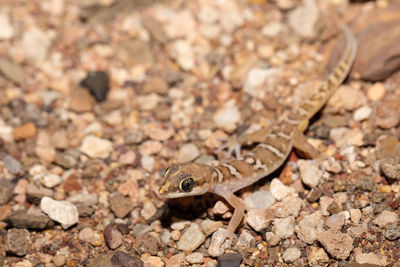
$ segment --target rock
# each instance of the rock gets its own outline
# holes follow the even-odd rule
[[[366,55],[357,57],[353,69],[354,73],[359,73],[361,79],[371,81],[377,81],[384,80],[399,69],[400,63],[399,59],[400,47],[398,41],[400,34],[398,30],[400,23],[398,19],[400,7],[394,3],[386,8],[372,10],[363,16],[360,16],[356,25],[354,25],[356,29],[360,29],[357,32],[358,47],[357,54],[360,55]]]
[[[122,245],[123,237],[121,233],[114,225],[110,224],[108,225],[107,225],[103,232],[106,242],[107,246],[111,249],[115,249]]]
[[[140,258],[144,261],[144,265],[147,266],[162,267],[166,264],[158,257],[154,256],[149,256],[145,255],[147,256],[143,256]]]
[[[284,218],[288,217],[292,215],[295,217],[297,217],[304,203],[305,202],[301,199],[297,197],[287,197],[280,202],[275,202],[269,209],[268,207],[267,213],[271,216],[280,218]]]
[[[15,127],[13,130],[13,137],[15,141],[22,141],[26,139],[28,139],[36,135],[37,129],[35,125],[31,122],[30,123],[24,124],[20,126]]]
[[[223,228],[220,228],[220,229],[213,233],[210,244],[208,248],[208,253],[213,257],[218,257],[222,255],[224,253],[225,249],[229,247],[229,241],[227,237],[227,230]]]
[[[26,255],[31,244],[31,240],[29,232],[25,229],[18,229],[12,228],[7,231],[6,244],[6,246],[7,252],[21,257]]]
[[[75,224],[79,222],[79,214],[76,206],[67,201],[56,201],[49,197],[45,196],[41,200],[40,206],[41,210],[49,216],[53,220],[60,223],[64,229],[66,229]]]
[[[380,227],[386,227],[390,225],[394,224],[398,222],[398,217],[397,213],[386,210],[385,210],[375,218],[373,222]]]
[[[143,208],[140,213],[146,221],[150,220],[156,213],[158,210],[156,206],[155,206],[153,202],[148,201],[144,203]]]
[[[243,259],[241,255],[236,253],[227,253],[222,256],[218,257],[217,262],[217,267],[239,267],[242,260]]]
[[[63,186],[63,188],[66,193],[70,193],[74,191],[78,191],[78,192],[82,190],[82,182],[79,176],[80,174],[76,173],[78,172],[72,172],[67,175],[65,180]]]
[[[179,149],[177,162],[179,163],[190,162],[196,159],[200,154],[200,152],[198,148],[193,144],[185,144]]]
[[[113,193],[112,195],[111,193],[109,200],[111,207],[111,209],[115,215],[119,218],[123,218],[127,216],[134,207],[131,201],[123,196],[122,194],[118,193]]]
[[[106,100],[107,96],[108,93],[110,89],[109,84],[110,80],[107,73],[103,71],[96,71],[92,72],[89,72],[86,77],[86,78],[81,81],[80,85],[83,87],[87,88],[89,91],[95,98],[98,102],[102,102]]]
[[[170,52],[171,57],[175,59],[182,70],[188,71],[192,70],[195,66],[194,52],[191,44],[188,42],[184,40],[176,40],[178,41],[174,41],[171,45]]]
[[[0,205],[3,205],[8,203],[11,199],[13,195],[14,185],[11,181],[7,180],[0,180]]]
[[[10,225],[15,228],[19,228],[36,229],[40,230],[41,229],[45,229],[50,223],[50,218],[47,216],[43,214],[31,214],[29,213],[25,210],[19,210],[14,212],[9,216],[7,217],[5,221]]]
[[[350,235],[342,233],[336,230],[330,229],[331,230],[321,232],[318,236],[317,240],[321,243],[331,256],[335,257],[334,258],[343,260],[347,258],[350,254],[353,248],[353,240]]]
[[[10,21],[9,14],[8,15],[6,11],[5,13],[4,11],[0,13],[0,40],[4,40],[11,39],[14,35],[15,31],[13,26]]]
[[[252,193],[244,199],[244,202],[246,206],[246,209],[257,209],[266,210],[276,201],[270,191],[260,190],[260,191],[256,191]]]
[[[218,230],[218,229],[222,227],[222,222],[220,221],[213,221],[209,219],[207,219],[200,222],[200,226],[205,235],[207,236],[213,233]]]
[[[35,175],[34,177],[34,181],[38,181],[44,186],[48,188],[52,188],[60,184],[62,180],[60,176],[56,174],[46,173],[42,173],[44,174]]]
[[[44,188],[44,187],[33,184],[28,184],[26,188],[26,195],[28,202],[38,205],[40,204],[41,199],[45,196],[51,197],[53,195],[53,191],[50,189]]]
[[[183,233],[177,244],[178,250],[189,251],[189,252],[193,251],[201,245],[205,240],[205,236],[200,227],[197,223],[192,223],[188,229]]]
[[[329,261],[329,258],[324,249],[317,247],[313,246],[308,250],[307,261],[308,259],[308,264],[312,267],[326,266]]]
[[[299,168],[300,174],[300,176],[304,184],[311,188],[315,188],[319,183],[323,173],[322,172],[319,168],[318,163],[314,161],[304,160],[299,160],[297,163]]]
[[[286,218],[280,219],[275,219],[274,222],[274,229],[276,236],[277,236],[282,239],[285,239],[293,235],[294,234],[295,224],[295,220],[293,216],[291,216]]]
[[[296,261],[297,259],[301,257],[301,252],[298,248],[294,247],[295,248],[289,248],[283,252],[282,256],[284,261],[289,263],[292,262]]]
[[[148,233],[144,233],[146,234],[139,235],[136,239],[135,251],[140,254],[145,253],[149,253],[152,255],[156,255],[158,247],[158,242],[156,238]]]
[[[299,238],[305,242],[309,244],[312,244],[318,237],[323,230],[324,220],[323,222],[321,210],[308,215],[304,217],[298,224],[295,228],[295,230]]]
[[[303,0],[302,5],[293,10],[288,13],[288,22],[290,26],[295,32],[298,35],[303,38],[314,38],[316,34],[315,27],[318,20],[319,14],[318,7],[315,0]]]
[[[381,160],[379,164],[380,168],[385,176],[395,181],[400,180],[400,157],[391,157],[389,158],[385,158]]]
[[[174,128],[169,125],[162,124],[156,123],[148,123],[146,126],[146,132],[151,139],[161,141],[165,141],[171,138],[175,133],[175,132]]]
[[[24,84],[25,76],[23,68],[19,65],[12,62],[2,57],[0,57],[0,73],[4,75],[7,78],[17,84],[20,85]],[[1,14],[0,12],[0,29],[1,27]],[[1,34],[1,29],[0,31],[0,36]],[[0,38],[1,40],[1,35]]]
[[[381,99],[385,94],[386,93],[386,89],[384,85],[380,82],[376,82],[378,83],[374,83],[371,87],[368,88],[367,93],[368,98],[372,101],[377,101]]]
[[[219,108],[216,112],[213,117],[213,119],[217,127],[221,128],[226,131],[231,132],[235,129],[237,124],[240,120],[241,116],[240,112],[237,106],[233,101],[229,101],[225,103],[223,107]]]
[[[186,256],[186,261],[190,263],[191,264],[202,264],[204,261],[204,254],[199,252],[195,252],[197,253],[192,253]]]
[[[365,96],[362,91],[354,89],[348,86],[340,86],[339,88],[332,96],[328,101],[327,105],[330,110],[334,113],[339,113],[344,110],[351,111],[358,109],[362,106],[366,105],[367,101]]]
[[[244,251],[251,248],[255,246],[255,240],[254,238],[248,230],[243,230],[240,234],[240,235],[236,244],[237,245],[235,246]]]
[[[142,66],[146,68],[152,65],[154,60],[154,56],[152,50],[149,45],[149,43],[141,40],[123,41],[116,50],[117,51],[116,55],[119,60],[127,67],[125,68],[131,68],[135,66]]]
[[[253,97],[261,99],[265,99],[270,92],[268,88],[276,86],[280,81],[282,77],[282,68],[267,68],[269,69],[261,68],[254,68],[250,69],[246,64],[241,68],[249,68],[248,73],[244,82],[243,91]],[[233,80],[237,80],[241,78],[235,76],[244,75],[240,72],[244,72],[246,69],[239,72],[239,68],[236,72],[232,72],[230,79]],[[247,63],[251,64],[252,62]]]
[[[370,265],[379,266],[386,266],[387,263],[385,258],[386,257],[381,254],[376,253],[372,252],[368,253],[364,253],[362,252],[362,248],[357,248],[356,250],[355,248],[354,256],[355,260],[358,264],[362,264],[370,266]]]
[[[147,17],[146,17],[142,19],[142,24],[150,34],[153,39],[163,44],[167,42],[168,41],[168,37],[166,31],[165,33],[164,27],[162,23],[153,18]]]
[[[280,201],[288,196],[296,196],[297,198],[297,193],[294,188],[286,186],[278,179],[274,179],[271,181],[270,190],[270,191],[274,198]]]
[[[393,241],[399,238],[400,238],[400,228],[395,224],[388,226],[384,234],[385,238],[388,240]]]
[[[22,170],[22,168],[20,162],[11,156],[10,155],[6,155],[3,159],[3,166],[12,174],[19,174]]]
[[[363,191],[369,191],[369,192],[373,190],[375,183],[374,178],[371,176],[362,176],[360,179],[356,180],[355,184],[357,188]]]
[[[246,220],[247,224],[251,227],[256,231],[259,232],[263,229],[267,228],[268,224],[269,226],[270,219],[267,219],[267,216],[266,211],[258,209],[250,209],[248,210],[247,211],[247,215]]]
[[[65,266],[66,260],[65,256],[60,254],[56,254],[53,259],[54,264],[57,266]]]
[[[285,30],[285,28],[284,24],[278,21],[271,21],[263,26],[261,30],[262,35],[266,36],[267,37],[275,37],[277,36]]]
[[[398,125],[400,121],[400,96],[390,96],[392,97],[387,97],[377,103],[376,108],[375,117],[375,121],[376,125],[380,127],[385,129],[389,129],[394,127]]]
[[[196,22],[194,17],[191,11],[189,10],[185,10],[178,12],[174,13],[167,25],[165,29],[167,34],[170,39],[175,39],[188,36],[196,32],[195,28],[196,26]]]
[[[362,216],[361,211],[358,209],[350,209],[350,214],[351,220],[355,225],[359,225],[357,224],[359,223]]]
[[[114,267],[116,266],[121,267],[124,265],[116,265],[118,264],[113,265],[109,256],[105,254],[100,254],[94,258],[89,262],[88,267],[100,267],[98,266],[105,267]],[[118,251],[115,253],[119,252],[123,253],[125,252],[119,251]],[[131,265],[136,267],[138,265]],[[130,265],[126,265],[124,266],[128,266]],[[142,264],[141,266],[143,266]]]
[[[155,162],[155,158],[151,156],[147,156],[145,155],[141,157],[141,165],[145,170],[149,172],[153,172]]]
[[[87,242],[96,247],[101,246],[104,242],[104,238],[102,234],[98,232],[93,230],[89,227],[84,227],[79,233],[78,238],[83,241]]]
[[[73,89],[70,96],[69,109],[75,112],[80,113],[89,112],[93,110],[95,102],[94,98],[93,98],[87,90],[81,89]]]
[[[326,222],[326,226],[334,230],[340,231],[339,230],[341,229],[345,222],[345,216],[342,214],[333,214],[328,218]]]
[[[329,138],[334,141],[334,142],[338,147],[345,148],[351,146],[361,146],[364,144],[363,141],[364,136],[362,131],[361,130],[356,128],[352,129],[347,128],[343,127],[339,127],[341,128],[337,128],[331,129]],[[344,153],[348,152],[346,151],[347,152],[342,152]]]
[[[73,156],[73,153],[68,153],[68,151],[64,153],[60,152],[56,152],[56,154],[54,158],[54,163],[66,169],[71,169],[76,167],[78,163],[77,157],[76,159],[74,154]]]
[[[394,157],[400,157],[400,143],[396,136],[382,136],[377,139],[376,144],[376,152],[378,159],[382,159]]]
[[[96,158],[105,159],[109,157],[113,149],[112,142],[108,140],[96,137],[97,136],[86,136],[83,141],[81,146],[80,149],[81,152],[87,155],[91,158]]]
[[[353,118],[354,120],[359,122],[365,120],[369,118],[372,112],[372,109],[370,107],[366,106],[363,106],[359,108],[354,112]]]
[[[180,267],[182,266],[185,259],[185,257],[184,253],[179,253],[169,258],[166,262],[166,267]]]
[[[122,251],[116,251],[112,257],[111,260],[112,265],[116,267],[142,267],[145,265],[144,264],[139,258],[135,257],[132,256]]]
[[[24,54],[25,57],[32,61],[36,64],[40,64],[46,59],[48,55],[48,51],[51,46],[52,42],[52,38],[50,30],[45,32],[40,28],[36,26],[32,26],[23,31],[23,34],[20,47],[20,51]],[[42,44],[40,45],[33,45],[31,44]]]

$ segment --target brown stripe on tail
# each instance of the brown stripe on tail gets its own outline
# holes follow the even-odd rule
[[[357,41],[354,35],[349,28],[345,25],[342,26],[345,35],[346,41],[346,46],[343,54],[340,60],[331,73],[325,81],[317,91],[297,109],[288,116],[288,119],[294,121],[298,121],[300,128],[302,128],[303,122],[308,121],[313,115],[319,111],[329,98],[335,91],[338,87],[346,78],[350,71],[355,58],[357,47]],[[299,129],[304,131],[305,129]]]

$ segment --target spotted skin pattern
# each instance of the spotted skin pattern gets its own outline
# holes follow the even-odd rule
[[[251,151],[238,158],[219,163],[215,166],[204,164],[192,163],[174,164],[167,169],[164,176],[165,180],[159,191],[160,195],[166,198],[176,198],[203,194],[207,192],[215,193],[223,197],[235,210],[227,228],[227,237],[232,238],[244,215],[244,205],[242,200],[233,193],[254,183],[260,179],[270,174],[283,164],[294,146],[301,151],[311,157],[316,157],[318,152],[307,140],[303,133],[306,129],[310,120],[325,104],[329,98],[348,75],[354,60],[357,48],[356,38],[345,25],[343,29],[347,44],[340,61],[315,94],[314,94],[299,107],[271,129],[262,129],[246,136],[240,137],[238,141],[240,145],[257,144]]]

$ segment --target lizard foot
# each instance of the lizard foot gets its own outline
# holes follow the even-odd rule
[[[216,149],[215,153],[217,154],[222,151],[226,149],[227,153],[226,157],[229,158],[233,156],[233,152],[238,160],[241,156],[241,146],[237,140],[237,138],[232,137],[230,138],[218,138],[218,140],[222,141],[225,143]]]

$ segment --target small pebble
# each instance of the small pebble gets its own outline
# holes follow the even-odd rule
[[[89,72],[84,80],[81,81],[81,86],[82,86],[88,89],[91,94],[95,97],[98,102],[102,102],[106,100],[107,96],[108,93],[110,89],[109,84],[110,80],[106,72],[100,71],[96,71],[94,72]]]
[[[322,172],[319,168],[317,162],[308,160],[300,160],[297,162],[299,169],[301,178],[304,184],[311,188],[315,188],[319,183],[322,177]]]
[[[229,101],[224,104],[224,106],[217,110],[213,117],[213,119],[217,127],[221,128],[227,132],[231,132],[236,128],[236,124],[239,123],[241,116],[240,112],[237,106],[231,101]]]
[[[372,110],[371,108],[367,106],[365,106],[358,108],[354,113],[353,118],[355,121],[359,121],[359,122],[369,118],[372,112]]]
[[[373,221],[374,223],[380,227],[386,227],[386,226],[394,224],[398,222],[398,217],[397,213],[391,211],[385,210],[383,212],[376,217]]]
[[[133,208],[133,205],[129,199],[125,198],[122,194],[118,193],[113,193],[112,195],[111,193],[109,200],[111,207],[111,209],[113,212],[118,218],[122,218],[126,217]]]
[[[207,236],[213,233],[218,230],[218,229],[222,227],[222,222],[220,221],[213,221],[209,219],[206,219],[200,222],[200,226],[205,234]]]
[[[309,244],[312,244],[318,237],[323,230],[324,222],[321,211],[317,211],[309,215],[304,216],[302,220],[296,225],[295,230],[299,238],[305,242]]]
[[[87,155],[91,158],[97,158],[104,159],[108,158],[110,154],[113,149],[112,142],[108,140],[96,137],[97,136],[86,136],[82,142],[80,149],[81,152]]]
[[[384,85],[380,82],[378,82],[372,85],[372,86],[368,88],[367,93],[368,98],[372,101],[377,101],[382,98],[385,94],[386,93],[386,89]]]
[[[53,257],[53,261],[56,266],[64,266],[66,262],[66,259],[64,255],[58,254]]]
[[[0,180],[0,205],[3,205],[8,203],[11,199],[13,195],[14,185],[11,181],[5,180]]]
[[[353,240],[350,235],[342,233],[336,230],[330,229],[331,230],[321,232],[317,238],[318,240],[328,252],[332,256],[337,259],[345,260],[350,254],[353,249]]]
[[[228,253],[218,257],[217,262],[218,260],[217,266],[220,267],[239,267],[242,260],[243,259],[241,255],[240,254],[232,253]]]
[[[197,253],[192,253],[186,256],[186,261],[190,263],[191,264],[202,264],[204,261],[204,254],[199,252],[195,252]]]
[[[5,168],[13,174],[16,174],[20,173],[22,169],[21,166],[20,162],[11,156],[10,155],[6,155],[3,159],[3,164]]]
[[[307,261],[308,259],[308,264],[313,267],[326,266],[326,265],[329,261],[329,256],[328,256],[323,248],[313,246],[308,250]]]
[[[200,156],[200,152],[198,148],[193,144],[185,144],[179,149],[178,154],[177,162],[182,163],[186,162],[190,162],[194,160],[198,157]]]
[[[293,247],[295,248],[289,248],[283,252],[282,256],[285,262],[289,262],[288,263],[296,261],[297,259],[301,257],[301,251],[297,248]]]
[[[244,203],[245,203],[247,209],[260,209],[265,210],[269,208],[275,201],[275,200],[272,194],[268,191],[260,190],[261,191],[256,191],[252,193],[244,199]]]
[[[110,249],[115,249],[122,245],[123,237],[121,233],[114,225],[110,224],[106,226],[103,233],[107,244]]]
[[[289,196],[297,196],[297,193],[294,188],[286,186],[278,179],[273,179],[271,182],[270,187],[270,191],[275,199],[279,200],[280,201],[286,197]]]
[[[367,253],[363,253],[363,252],[362,248],[357,248],[356,250],[355,248],[354,254],[355,262],[363,266],[385,266],[386,261],[384,256],[374,252]]]
[[[31,241],[30,234],[27,229],[18,229],[12,228],[7,231],[6,244],[6,248],[9,253],[19,256],[25,256],[28,252],[29,246],[31,245]]]
[[[46,196],[42,198],[40,205],[41,210],[49,216],[53,220],[60,223],[64,229],[66,229],[75,224],[79,222],[79,215],[78,210],[76,206],[67,201],[56,201],[49,197]]]
[[[280,219],[275,219],[274,222],[274,228],[276,236],[280,237],[281,239],[285,239],[293,235],[294,234],[295,224],[295,220],[293,216],[291,216],[286,218]]]
[[[141,235],[136,238],[135,245],[135,250],[138,254],[149,253],[152,255],[156,255],[158,247],[158,239],[148,233],[144,233],[146,234]]]
[[[19,210],[14,212],[9,216],[7,217],[6,222],[13,226],[14,227],[18,228],[37,229],[44,229],[49,225],[50,221],[49,217],[43,214],[30,214],[25,210]]]
[[[389,157],[381,160],[379,165],[381,169],[385,176],[393,180],[400,180],[400,157]]]
[[[104,239],[103,235],[93,230],[89,227],[85,227],[80,231],[78,236],[80,240],[87,242],[94,246],[100,246],[103,244],[104,240]]]
[[[112,265],[117,267],[134,266],[143,267],[144,265],[144,263],[138,258],[131,255],[120,250],[119,250],[115,252],[111,259],[111,261]],[[108,267],[108,265],[92,265],[95,266],[106,266]]]
[[[196,223],[192,223],[188,229],[183,233],[179,240],[177,244],[178,249],[185,251],[189,251],[189,252],[193,251],[201,245],[205,240],[205,236],[199,225]]]
[[[15,141],[21,141],[32,137],[36,135],[37,130],[36,126],[32,123],[31,122],[20,126],[15,127],[13,130],[13,136]]]
[[[307,0],[302,2],[302,5],[300,5],[296,8],[292,10],[288,13],[288,22],[290,26],[295,32],[298,35],[303,38],[311,38],[315,37],[316,32],[315,30],[315,26],[318,21],[319,16],[319,9],[317,4],[315,0]]]
[[[223,228],[220,228],[220,229],[213,233],[210,244],[208,248],[208,253],[213,257],[218,257],[222,255],[228,246],[229,241],[227,237],[227,230]]]

